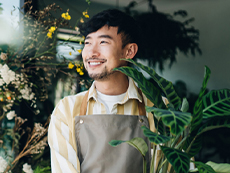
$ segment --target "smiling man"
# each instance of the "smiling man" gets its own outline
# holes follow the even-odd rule
[[[138,26],[133,18],[126,14],[118,10],[113,9],[101,12],[93,17],[80,28],[81,32],[85,37],[85,45],[82,54],[84,65],[89,75],[94,81],[89,90],[72,96],[67,96],[60,101],[52,113],[48,135],[48,140],[51,151],[51,162],[52,172],[59,172],[108,173],[140,173],[143,169],[143,163],[141,154],[134,148],[126,144],[122,144],[114,148],[107,143],[113,139],[120,140],[129,140],[135,137],[140,137],[144,139],[149,147],[149,151],[146,155],[149,169],[150,149],[150,144],[148,140],[142,133],[141,126],[144,125],[153,130],[155,129],[152,115],[145,112],[145,105],[154,106],[145,96],[135,84],[133,80],[122,73],[117,71],[112,70],[117,67],[127,66],[127,62],[119,59],[133,59],[138,51],[139,43],[139,35]]]

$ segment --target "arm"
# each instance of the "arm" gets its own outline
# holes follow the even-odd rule
[[[72,117],[69,108],[70,107],[64,103],[66,103],[66,99],[60,101],[54,110],[51,116],[51,120],[49,125],[48,134],[48,143],[50,147],[51,155],[51,168],[52,172],[58,173],[61,172],[80,173],[80,165],[79,160],[77,156],[77,152],[76,145],[74,141],[72,127],[74,122],[75,121],[70,118]]]

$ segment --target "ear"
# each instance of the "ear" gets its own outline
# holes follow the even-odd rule
[[[125,48],[126,48],[126,52],[125,57],[127,59],[133,59],[136,54],[138,50],[138,45],[135,43],[131,43],[127,44]]]

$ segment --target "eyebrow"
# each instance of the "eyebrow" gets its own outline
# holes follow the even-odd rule
[[[109,35],[99,35],[98,38],[107,38],[113,40],[113,39],[114,38]],[[85,40],[92,38],[90,36],[86,36]]]

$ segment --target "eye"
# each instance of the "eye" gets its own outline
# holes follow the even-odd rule
[[[84,44],[87,45],[91,43],[87,41],[86,40]]]
[[[108,43],[108,42],[103,40],[103,41],[100,42],[100,44]]]

